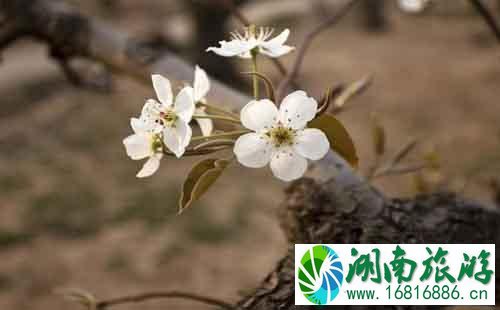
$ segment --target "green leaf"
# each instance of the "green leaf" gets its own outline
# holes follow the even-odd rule
[[[216,181],[221,175],[225,168],[229,165],[230,161],[222,159],[206,159],[199,162],[193,167],[183,185],[181,195],[179,202],[179,214],[189,207],[203,195]]]
[[[357,154],[353,141],[345,127],[342,124],[342,123],[333,116],[329,114],[324,114],[309,122],[308,127],[316,128],[322,130],[326,135],[330,143],[331,149],[336,152],[355,168],[357,168],[359,160]]]

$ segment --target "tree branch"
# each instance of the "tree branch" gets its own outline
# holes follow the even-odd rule
[[[194,67],[168,51],[160,53],[136,40],[130,39],[127,34],[86,16],[64,2],[51,0],[0,0],[0,13],[20,23],[24,30],[23,34],[47,44],[52,48],[63,51],[68,55],[94,60],[103,64],[114,73],[131,77],[142,83],[149,86],[151,74],[156,73],[164,74],[173,80],[182,81],[191,81],[193,77]],[[361,184],[365,181],[355,173],[349,164],[337,154],[331,151],[326,157],[310,168],[309,176],[319,180],[335,179],[339,184]],[[232,89],[216,80],[212,80],[212,87],[207,99],[211,102],[217,102],[220,107],[239,114],[239,110],[252,99],[248,96]]]
[[[346,4],[335,14],[329,18],[326,19],[318,25],[314,26],[307,34],[303,42],[298,49],[297,55],[294,63],[292,68],[284,79],[281,83],[278,88],[277,93],[278,100],[281,99],[290,86],[292,81],[295,80],[299,72],[305,57],[308,49],[315,38],[325,30],[331,26],[335,25],[340,21],[342,17],[346,15],[350,10],[359,0],[351,0]]]
[[[495,36],[498,42],[500,43],[500,26],[496,20],[494,16],[488,9],[481,1],[482,0],[470,0],[471,5],[472,5],[483,18],[486,23],[492,32]]]

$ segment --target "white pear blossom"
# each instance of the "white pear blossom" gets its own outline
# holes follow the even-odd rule
[[[127,155],[134,160],[140,160],[148,158],[142,168],[137,175],[138,178],[142,178],[150,176],[156,172],[160,165],[160,161],[163,155],[163,147],[161,134],[155,132],[154,123],[148,123],[136,118],[132,118],[130,123],[134,133],[123,140],[123,143],[126,149]]]
[[[210,82],[207,75],[205,71],[198,66],[196,66],[193,86],[194,88],[194,99],[196,104],[202,103],[206,103],[206,96],[210,88]],[[195,118],[202,132],[203,136],[208,136],[212,133],[214,125],[212,119],[199,118]],[[201,115],[207,115],[205,111],[205,107],[201,107],[197,106],[194,114]]]
[[[192,130],[189,125],[195,110],[194,92],[193,88],[188,86],[183,88],[178,94],[174,102],[171,86],[169,80],[160,75],[152,75],[153,85],[157,95],[159,102],[153,99],[148,99],[143,107],[140,119],[144,122],[151,125],[154,133],[161,133],[162,139],[165,146],[179,158],[184,154],[186,148],[189,144],[192,136]]]
[[[297,91],[284,98],[279,110],[273,102],[267,99],[250,101],[241,111],[241,119],[243,126],[253,131],[238,138],[234,147],[234,152],[239,162],[246,167],[255,168],[261,168],[270,163],[271,170],[276,177],[285,181],[292,181],[303,176],[307,168],[307,159],[314,160],[319,160],[327,154],[330,145],[326,136],[320,129],[306,128],[307,123],[315,117],[318,106],[317,102],[302,91]]]
[[[413,14],[421,13],[423,11],[430,5],[430,0],[398,0],[398,5],[401,10],[408,13]]]
[[[291,32],[287,29],[277,36],[271,39],[270,39],[273,33],[273,28],[266,28],[262,27],[257,30],[252,26],[246,28],[243,34],[236,32],[232,33],[232,41],[219,41],[220,47],[209,47],[206,51],[211,51],[221,56],[228,57],[232,57],[237,56],[243,58],[251,58],[251,51],[255,50],[270,57],[276,58],[282,56],[291,52],[294,48],[290,46],[284,45],[290,33]]]

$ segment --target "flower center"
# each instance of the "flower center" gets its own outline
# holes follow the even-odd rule
[[[173,127],[178,118],[177,114],[173,111],[172,110],[168,110],[168,111],[158,113],[160,114],[160,118],[164,126]]]
[[[159,134],[154,134],[153,136],[152,134],[151,147],[153,153],[162,153],[163,151],[163,145],[162,140]]]
[[[286,146],[290,146],[294,144],[294,142],[296,135],[296,131],[290,128],[280,125],[276,127],[275,127],[268,132],[267,134],[268,136],[276,147]]]
[[[274,29],[269,27],[259,27],[259,28],[254,25],[251,25],[245,28],[243,33],[240,33],[236,31],[231,33],[231,37],[235,40],[246,41],[253,39],[260,41],[265,41],[271,37],[274,31]]]

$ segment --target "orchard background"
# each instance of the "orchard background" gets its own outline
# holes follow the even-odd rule
[[[284,184],[271,177],[267,169],[257,170],[240,167],[230,170],[197,205],[180,216],[176,216],[179,187],[193,160],[166,160],[155,177],[139,181],[134,176],[140,164],[128,160],[121,141],[129,132],[128,120],[153,93],[153,89],[121,76],[113,76],[111,85],[99,66],[82,63],[85,71],[101,87],[74,87],[47,54],[46,47],[24,39],[2,51],[0,82],[2,105],[0,114],[0,309],[68,309],[74,306],[53,293],[57,289],[71,287],[85,288],[103,297],[161,288],[200,292],[229,301],[236,301],[259,283],[284,252],[288,244],[273,215],[283,199]],[[410,159],[417,161],[427,154],[437,154],[441,167],[428,173],[386,177],[373,183],[390,197],[411,197],[423,190],[422,181],[429,190],[446,188],[487,204],[493,201],[492,185],[500,173],[500,127],[498,122],[500,73],[498,43],[482,20],[466,1],[436,1],[429,10],[419,15],[409,15],[400,11],[392,1],[385,1],[384,24],[369,22],[361,6],[316,40],[307,55],[299,80],[311,94],[320,97],[325,88],[336,82],[352,81],[371,73],[375,84],[353,101],[351,107],[338,116],[350,131],[359,152],[361,173],[368,171],[374,162],[372,133],[374,113],[386,130],[389,151],[395,151],[412,136],[421,142]],[[210,30],[210,19],[206,25],[201,13],[196,11],[196,1],[156,0],[90,0],[83,3],[69,0],[82,11],[123,29],[150,44],[175,51],[185,59],[209,68],[222,59],[200,55],[196,52],[209,38],[198,29]],[[240,8],[255,23],[293,30],[289,42],[299,43],[308,29],[329,9],[336,7],[336,1],[276,1],[252,0]],[[251,87],[248,78],[234,74],[245,69],[233,61],[234,69],[216,73],[218,78],[238,88],[247,90]],[[141,305],[140,309],[205,309],[209,307],[185,301],[153,301]],[[280,76],[269,61],[263,69],[274,77]],[[500,12],[500,6],[494,0],[486,1],[494,13]],[[238,24],[230,19],[225,30],[231,31]],[[292,57],[286,56],[283,63],[290,64]],[[135,309],[133,304],[121,309]]]

